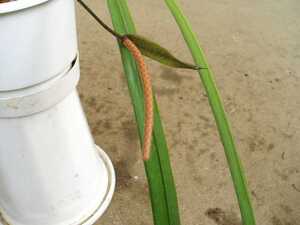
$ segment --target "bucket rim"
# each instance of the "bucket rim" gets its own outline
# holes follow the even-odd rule
[[[112,163],[108,155],[97,145],[95,145],[96,150],[99,158],[103,161],[106,167],[108,174],[108,185],[106,194],[102,201],[94,213],[84,221],[81,222],[80,225],[91,225],[95,223],[105,212],[109,206],[112,200],[115,191],[116,181],[116,177],[114,168]]]
[[[115,191],[116,183],[116,176],[114,168],[112,162],[109,157],[104,150],[97,145],[95,145],[95,151],[97,155],[98,160],[104,163],[108,177],[108,183],[105,195],[104,196],[99,203],[97,208],[88,216],[84,219],[71,224],[82,225],[91,225],[95,223],[105,212],[108,208],[112,200]],[[0,211],[0,225],[11,225],[13,221],[9,221],[6,214],[5,213]],[[17,224],[20,225],[24,225],[22,224]]]
[[[45,3],[51,0],[16,0],[18,1],[13,1],[4,3],[0,3],[0,14],[4,14],[11,13],[22,10],[37,6],[38,5]]]

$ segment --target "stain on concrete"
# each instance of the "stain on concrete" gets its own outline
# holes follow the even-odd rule
[[[203,178],[199,175],[195,174],[193,175],[193,179],[197,184],[201,185],[203,182]]]
[[[268,143],[265,138],[257,134],[255,134],[248,140],[248,144],[250,152],[254,152],[252,153],[259,152],[271,152],[275,147],[274,143]]]
[[[213,162],[217,161],[216,162],[218,161],[217,156],[218,155],[214,152],[212,152],[209,156],[211,161],[215,161]]]
[[[136,142],[138,139],[137,126],[135,122],[136,121],[131,120],[127,120],[123,122],[122,121],[121,126],[122,130],[124,134],[129,141]]]
[[[205,213],[206,216],[211,219],[218,225],[242,225],[241,221],[240,220],[236,214],[232,213],[228,213],[223,210],[220,208],[209,208]]]
[[[86,96],[82,93],[79,93],[79,99],[80,97],[81,101],[84,101],[85,97]]]
[[[250,139],[249,144],[249,148],[251,152],[262,151],[264,150],[265,146],[265,139],[262,137],[260,137],[256,135],[255,135]]]
[[[104,128],[108,130],[110,130],[112,127],[112,125],[110,121],[108,120],[106,120],[105,122],[104,120],[103,127]]]
[[[110,132],[112,128],[112,125],[110,121],[108,120],[97,120],[96,122],[92,124],[91,129],[94,136],[100,135],[104,133]]]
[[[299,170],[298,169],[294,167],[289,167],[291,168],[282,169],[284,170],[275,169],[274,171],[276,175],[280,177],[283,181],[288,181],[290,176],[294,176],[292,175],[300,173],[299,172]]]
[[[270,151],[274,149],[275,145],[272,143],[270,143],[267,148],[268,151]]]
[[[159,87],[155,88],[154,89],[158,96],[168,96],[168,97],[172,96],[179,91],[177,90],[179,89],[175,88],[160,87],[158,88]]]
[[[291,185],[292,187],[295,191],[300,192],[300,188],[295,185],[297,184],[293,184]]]
[[[209,148],[199,148],[198,152],[198,156],[200,157],[208,152],[209,152]]]
[[[188,79],[188,78],[178,72],[174,69],[162,66],[161,69],[160,77],[161,79],[177,85],[182,83],[183,79]]]
[[[258,195],[254,189],[253,191],[252,189],[251,194],[253,197],[253,201],[255,199],[258,206],[259,207],[264,205],[264,198],[263,197]]]
[[[198,117],[205,122],[210,122],[209,118],[205,116],[201,115]]]
[[[202,137],[206,137],[210,134],[207,132],[202,132],[201,135]]]
[[[117,161],[119,162],[115,162],[114,165],[116,173],[117,181],[117,188],[125,188],[129,186],[130,185],[132,176],[130,174],[127,162],[125,161]]]
[[[287,174],[286,174],[282,172],[277,169],[274,170],[274,171],[276,175],[280,177],[282,179],[280,180],[287,181],[289,177]]]
[[[85,100],[86,105],[89,107],[94,108],[96,106],[97,102],[97,101],[96,97],[92,96],[90,97],[89,97],[86,99]]]
[[[271,219],[271,221],[272,225],[298,225],[297,223],[287,220],[289,219],[285,219],[283,220],[284,219],[279,219],[277,216],[273,216]]]
[[[282,81],[278,78],[273,79],[277,82],[278,82]]]
[[[99,104],[98,106],[97,104],[96,111],[97,113],[101,113],[99,112],[103,111],[103,109],[107,106],[104,104]]]
[[[290,215],[293,211],[293,209],[287,205],[281,204],[280,203],[280,207],[286,214]]]
[[[272,225],[283,225],[280,220],[280,219],[275,216],[274,215],[271,219],[272,223]]]

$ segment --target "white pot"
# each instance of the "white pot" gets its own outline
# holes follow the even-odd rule
[[[0,143],[0,225],[92,225],[103,213],[110,203],[115,188],[115,175],[111,162],[105,153],[94,144],[86,119],[82,110],[76,88],[79,78],[79,61],[77,54],[76,31],[73,0],[17,0],[19,1],[0,4]]]
[[[5,92],[1,93],[2,110],[0,114],[0,211],[3,219],[2,224],[19,225],[91,225],[98,219],[109,205],[114,191],[115,181],[114,171],[111,162],[104,152],[96,147],[91,136],[75,87],[79,78],[78,59],[71,69],[55,81],[48,81],[41,85],[49,88],[30,87],[25,90],[14,91],[14,95],[7,93],[8,98],[4,98]],[[73,88],[68,87],[69,93],[61,94],[65,84],[73,84]],[[11,111],[11,104],[3,104],[10,101],[13,97],[15,113]],[[48,102],[47,106],[42,104],[40,109],[36,105],[40,102]],[[7,112],[11,112],[14,116],[7,117]],[[32,111],[28,110],[30,104],[33,104]],[[27,97],[33,101],[26,101]]]
[[[13,90],[23,88],[34,85],[54,77],[64,71],[68,65],[74,58],[77,52],[77,42],[74,4],[74,0],[19,0],[0,4],[0,71],[0,91]]]

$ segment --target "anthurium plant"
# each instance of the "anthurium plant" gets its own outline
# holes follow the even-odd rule
[[[194,63],[187,63],[175,57],[167,50],[137,33],[126,0],[107,0],[108,6],[114,27],[114,31],[99,19],[94,13],[82,0],[78,0],[85,9],[108,31],[117,39],[119,46],[122,60],[135,113],[141,141],[144,149],[144,153],[145,167],[149,185],[152,206],[154,225],[180,225],[180,218],[176,193],[166,141],[161,122],[158,107],[151,86],[151,77],[143,60],[143,56],[149,57],[165,65],[177,68],[190,69],[197,71],[206,91],[224,149],[239,204],[243,225],[254,225],[256,224],[251,202],[247,188],[247,183],[245,178],[240,160],[238,156],[228,120],[211,71],[196,37],[192,30],[188,20],[185,16],[176,0],[164,0],[167,6],[176,21],[189,48],[194,59]],[[149,151],[152,147],[152,153]]]
[[[77,0],[88,12],[92,16],[112,35],[115,37],[118,43],[125,73],[134,110],[138,129],[143,150],[143,157],[149,186],[153,215],[154,225],[180,225],[180,218],[176,190],[165,137],[157,103],[152,88],[150,75],[143,57],[145,56],[171,67],[186,69],[198,72],[199,76],[206,91],[208,98],[218,129],[221,141],[224,147],[225,153],[236,193],[241,213],[242,221],[244,225],[255,225],[255,219],[247,187],[247,183],[243,171],[242,166],[237,153],[234,141],[226,114],[214,80],[214,76],[209,66],[201,49],[196,36],[193,32],[187,19],[176,0],[164,0],[168,8],[176,21],[189,48],[194,59],[194,63],[188,63],[174,56],[166,49],[154,42],[144,37],[140,34],[136,34],[136,30],[126,0],[107,0],[108,6],[111,16],[114,28],[113,29],[106,25],[86,4],[83,0]],[[0,0],[1,4],[10,0]]]

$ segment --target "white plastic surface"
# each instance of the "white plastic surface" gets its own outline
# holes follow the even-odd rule
[[[109,178],[110,184],[108,187],[107,194],[105,198],[103,200],[101,204],[98,208],[84,223],[80,224],[81,225],[93,225],[102,215],[105,212],[109,205],[112,199],[115,188],[116,182],[115,174],[113,166],[109,158],[104,151],[97,147],[98,151],[98,152],[100,156],[106,164],[109,172],[110,172],[110,174]]]
[[[0,91],[0,118],[12,118],[16,117],[27,116],[47,109],[58,103],[73,91],[78,83],[80,75],[79,60],[77,56],[73,64],[69,63],[66,68],[65,72],[47,81],[31,87],[16,90],[12,91]]]
[[[0,91],[13,90],[31,86],[47,80],[63,72],[65,68],[75,57],[77,53],[77,40],[75,19],[74,0],[19,0],[0,4],[0,52]]]
[[[14,1],[2,3],[0,6],[0,14],[6,13],[13,12],[20,10],[29,8],[46,2],[50,0],[21,0],[23,1],[17,0],[19,1]]]
[[[115,183],[115,179],[111,163],[105,155],[99,158],[84,115],[82,110],[77,92],[73,91],[68,97],[50,109],[27,117],[23,117],[7,119],[0,119],[0,134],[1,138],[0,147],[0,211],[3,218],[11,225],[91,225],[105,210],[111,199]]]

